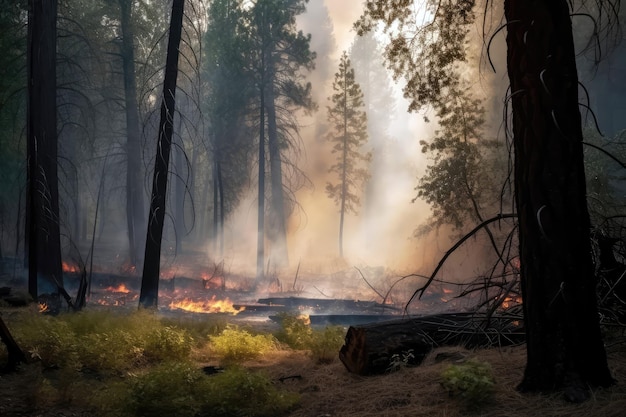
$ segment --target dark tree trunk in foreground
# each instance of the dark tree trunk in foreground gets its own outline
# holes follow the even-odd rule
[[[583,160],[581,121],[578,105],[578,83],[568,2],[564,0],[506,0],[505,5],[507,25],[508,70],[511,87],[515,160],[515,186],[518,215],[522,290],[527,341],[527,364],[524,377],[519,389],[523,391],[549,391],[564,389],[567,399],[578,402],[587,399],[587,386],[606,386],[614,383],[608,368],[598,320],[594,271],[590,242],[590,222],[586,201],[586,190]]]
[[[144,265],[139,303],[142,308],[158,308],[158,293],[160,269],[160,257],[165,210],[168,170],[172,139],[175,104],[175,95],[178,70],[179,47],[181,38],[184,0],[173,0],[172,11],[168,44],[159,129],[159,133],[155,163],[153,183],[145,251]]]
[[[63,284],[60,243],[57,158],[56,103],[56,34],[57,0],[31,0],[29,12],[28,31],[28,129],[27,135],[28,185],[26,219],[26,246],[28,253],[29,281],[29,293],[36,300],[40,289],[38,283],[45,283],[44,292],[57,292]]]
[[[135,77],[134,40],[134,35],[131,22],[132,6],[132,0],[119,0],[121,20],[122,44],[121,57],[122,55],[125,102],[127,138],[126,146],[127,162],[126,193],[126,210],[129,245],[129,257],[131,266],[141,268],[141,261],[140,256],[143,245],[142,233],[145,229],[144,203],[141,174],[141,148],[140,127],[137,97],[137,90]]]
[[[8,355],[7,362],[4,369],[5,371],[10,372],[15,371],[18,365],[22,363],[26,362],[26,356],[12,336],[8,328],[0,315],[0,339],[6,346]]]

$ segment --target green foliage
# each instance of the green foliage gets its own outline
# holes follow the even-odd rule
[[[459,365],[450,365],[441,374],[442,380],[441,385],[447,390],[450,395],[459,397],[468,409],[476,409],[480,408],[489,402],[492,398],[494,394],[494,386],[495,382],[490,365],[487,363],[476,360],[471,360]]]
[[[19,315],[14,333],[16,339],[23,349],[41,360],[45,366],[55,365],[77,369],[85,367],[95,371],[110,371],[118,373],[149,363],[178,359],[184,359],[190,356],[194,340],[187,331],[178,327],[163,325],[155,315],[148,312],[140,311],[133,314],[116,314],[108,312],[84,312],[72,314],[65,314],[55,317],[32,313]]]
[[[203,409],[202,416],[222,416],[226,417],[233,416],[276,416],[283,415],[297,404],[300,397],[294,393],[281,392],[275,388],[268,376],[259,372],[251,372],[240,367],[236,367],[210,378],[210,399]]]
[[[329,363],[333,361],[338,357],[338,353],[345,340],[345,333],[343,328],[339,326],[332,326],[324,328],[323,330],[313,330],[310,347],[312,358],[319,363]]]
[[[245,330],[241,330],[236,327],[228,326],[219,336],[209,336],[212,351],[226,362],[238,362],[259,357],[276,347],[275,340],[271,335],[253,335]]]
[[[337,357],[337,353],[344,342],[344,331],[342,327],[337,326],[327,327],[322,330],[311,329],[309,320],[306,316],[289,314],[290,313],[280,313],[280,317],[281,329],[275,333],[275,337],[280,341],[294,349],[303,350],[310,350],[313,359],[321,363],[328,363],[333,361]]]
[[[207,376],[192,364],[185,362],[169,362],[160,365],[141,375],[135,376],[116,384],[112,384],[97,394],[93,404],[112,416],[137,416],[148,417],[173,416],[181,417],[236,416],[276,416],[283,415],[298,403],[300,397],[296,394],[281,392],[275,388],[270,379],[262,373],[248,371],[242,368],[235,367],[217,375]]]
[[[290,314],[288,313],[278,313],[281,329],[274,334],[276,339],[294,349],[305,349],[309,345],[312,338],[312,331],[309,320],[307,316]]]
[[[157,366],[145,374],[129,380],[129,401],[125,405],[132,414],[147,417],[170,416],[191,417],[196,416],[203,406],[210,398],[209,379],[190,363],[182,362],[169,362]]]
[[[44,367],[67,367],[75,369],[79,368],[79,348],[75,336],[68,323],[56,317],[44,315],[34,311],[28,311],[16,318],[16,322],[12,327],[13,336],[24,351],[32,357],[41,360]]]
[[[341,206],[342,213],[350,212],[357,213],[357,208],[360,204],[359,189],[369,177],[366,165],[371,159],[371,153],[362,151],[362,147],[368,140],[367,127],[367,117],[364,109],[363,94],[359,85],[355,80],[355,74],[346,52],[344,50],[333,84],[333,94],[330,98],[332,104],[328,108],[328,119],[332,129],[327,138],[333,144],[332,153],[336,155],[336,162],[330,167],[329,172],[336,174],[339,181],[334,183],[328,182],[326,186],[327,195],[337,204]]]
[[[411,360],[414,359],[413,349],[408,349],[410,350],[404,351],[400,354],[394,354],[391,356],[390,363],[387,369],[388,372],[392,372],[397,371],[408,366]]]

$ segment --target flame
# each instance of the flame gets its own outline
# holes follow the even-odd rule
[[[44,313],[48,311],[49,309],[48,305],[45,303],[39,303],[39,313]]]
[[[509,296],[505,297],[501,304],[501,308],[506,309],[513,306],[517,305],[522,304],[522,300],[521,296]]]
[[[124,285],[126,284],[121,284],[116,287],[114,287],[110,286],[104,289],[107,291],[119,293],[123,293],[126,294],[130,293],[130,290]]]
[[[64,261],[62,263],[62,268],[63,272],[70,273],[75,273],[79,272],[79,267],[75,265],[70,264]]]
[[[223,300],[217,300],[214,295],[210,300],[202,301],[194,301],[188,298],[178,301],[172,301],[169,305],[169,309],[181,309],[186,311],[202,313],[231,313],[235,315],[245,310],[245,306],[238,309],[233,307],[233,303],[227,298]]]

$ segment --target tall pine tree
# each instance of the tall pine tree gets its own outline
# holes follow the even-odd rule
[[[354,70],[351,65],[347,54],[344,50],[333,84],[333,94],[330,98],[332,105],[328,107],[328,120],[332,127],[331,131],[327,137],[334,145],[332,151],[336,155],[336,161],[328,171],[338,176],[338,180],[334,183],[328,182],[326,186],[326,192],[340,208],[339,237],[339,248],[340,256],[343,257],[343,233],[346,213],[351,212],[355,214],[360,203],[360,192],[369,175],[366,165],[371,159],[371,153],[364,153],[362,149],[368,138],[367,131],[367,118],[364,109],[363,94],[358,83],[356,83]]]

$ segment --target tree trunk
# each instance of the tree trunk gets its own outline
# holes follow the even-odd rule
[[[29,292],[34,299],[38,299],[39,283],[47,285],[43,290],[58,294],[63,284],[61,260],[59,217],[57,159],[56,104],[56,34],[57,0],[32,0],[30,3],[28,29],[28,129],[27,153],[28,167],[27,173],[28,185],[26,219],[26,242],[29,271]]]
[[[264,249],[265,231],[265,143],[265,114],[264,89],[261,85],[260,92],[260,122],[259,127],[260,131],[259,135],[258,164],[258,210],[257,239],[257,257],[256,280],[257,285],[264,280],[264,261],[265,253]]]
[[[137,95],[134,53],[134,35],[131,22],[132,0],[119,0],[121,15],[122,49],[123,72],[125,96],[125,104],[127,128],[127,141],[126,145],[127,161],[126,194],[126,209],[129,245],[129,255],[131,265],[141,269],[141,261],[140,256],[143,245],[142,233],[145,229],[145,220],[142,182],[140,169],[141,165],[141,141]]]
[[[5,371],[10,372],[15,371],[18,365],[22,363],[26,362],[26,356],[14,339],[11,334],[8,328],[0,315],[0,340],[6,345],[7,349],[8,357],[6,366],[4,368]]]
[[[273,83],[269,82],[265,104],[267,112],[268,126],[268,143],[270,163],[271,197],[271,209],[270,213],[271,223],[272,256],[274,265],[288,265],[288,256],[286,236],[286,221],[283,190],[281,153],[276,122],[276,113]]]
[[[590,243],[590,221],[586,203],[586,190],[583,160],[581,121],[578,105],[578,85],[571,24],[567,0],[506,0],[505,13],[508,24],[507,46],[508,50],[507,62],[511,88],[515,161],[515,189],[518,214],[521,269],[521,281],[527,337],[527,364],[524,377],[519,387],[521,391],[548,391],[564,389],[569,400],[581,401],[587,398],[587,385],[606,386],[613,383],[608,367],[599,325],[595,291],[596,283]]]
[[[160,117],[159,132],[153,182],[148,228],[146,239],[145,258],[139,303],[141,307],[157,309],[158,303],[158,292],[160,269],[160,257],[164,220],[165,216],[168,170],[173,130],[173,120],[175,112],[175,97],[178,68],[179,48],[181,37],[184,4],[184,0],[174,0],[172,8],[163,91]]]

